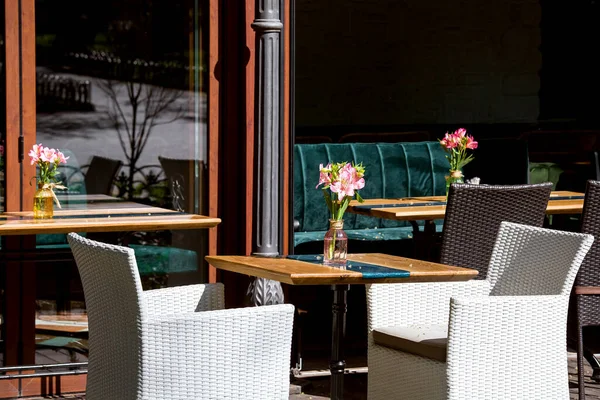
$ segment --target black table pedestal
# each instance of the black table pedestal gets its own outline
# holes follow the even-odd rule
[[[343,346],[345,337],[346,327],[347,296],[347,292],[350,288],[350,285],[332,285],[333,294],[332,317],[332,339],[330,367],[331,377],[331,400],[338,400],[343,399],[343,389],[344,373],[346,365],[344,358],[344,351]]]

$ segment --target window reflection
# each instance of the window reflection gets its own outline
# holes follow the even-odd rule
[[[114,1],[36,0],[36,47],[37,143],[59,149],[70,157],[67,165],[61,167],[61,179],[68,188],[61,196],[68,207],[82,207],[78,196],[118,199],[186,212],[205,213],[206,119],[207,102],[205,89],[202,85],[205,73],[201,11],[208,2],[186,0],[173,2],[165,0],[149,2],[138,0]],[[72,261],[64,235],[37,235],[37,247],[61,258],[37,265],[37,363],[45,363],[86,360],[87,355],[87,321],[83,294],[76,267]],[[144,289],[206,281],[207,272],[203,261],[206,249],[206,233],[198,231],[167,232],[130,232],[86,235],[91,238],[132,247],[135,251]]]

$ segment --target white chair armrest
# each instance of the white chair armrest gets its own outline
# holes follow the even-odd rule
[[[374,284],[366,286],[368,322],[369,333],[375,328],[418,324],[438,324],[447,325],[449,316],[450,297],[461,295],[488,295],[490,288],[488,281],[484,280],[471,280],[473,281],[461,282],[403,283],[393,284]]]
[[[193,398],[254,398],[285,399],[289,398],[289,386],[291,343],[294,306],[289,304],[231,309],[176,315],[156,316],[143,322],[142,347],[140,354],[144,360],[142,364],[149,367],[142,372],[146,375],[141,381],[151,384],[150,392],[153,398],[190,398],[186,394],[193,393]],[[217,396],[214,392],[216,387],[220,391]]]
[[[520,399],[569,399],[566,342],[566,328],[568,296],[557,295],[553,296],[500,296],[460,297],[451,299],[447,357],[448,399],[484,398],[488,399],[514,398],[514,393],[518,393]],[[532,376],[539,376],[542,381],[553,383],[541,385],[532,381]]]
[[[149,290],[143,292],[145,309],[148,316],[157,315],[188,313],[198,311],[218,310],[224,308],[224,287],[222,283],[216,283],[214,284],[202,284],[181,286],[169,288]]]

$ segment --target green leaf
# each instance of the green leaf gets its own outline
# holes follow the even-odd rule
[[[348,206],[350,201],[350,197],[346,196],[342,202],[340,209],[338,212],[338,218],[336,219],[342,219],[343,216]]]
[[[334,211],[333,204],[331,197],[328,190],[326,189],[322,189],[323,192],[327,206],[331,214],[333,215]]]
[[[364,200],[357,191],[356,193],[356,198],[359,203],[363,203],[364,201]]]

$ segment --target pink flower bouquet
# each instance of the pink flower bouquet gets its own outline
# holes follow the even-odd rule
[[[477,149],[478,144],[471,135],[468,135],[466,129],[461,128],[451,133],[446,133],[443,139],[439,140],[444,150],[450,154],[446,156],[450,163],[450,171],[459,171],[473,159],[473,155],[467,154],[467,150],[472,150]]]
[[[441,145],[448,154],[446,157],[450,162],[449,176],[446,176],[446,194],[447,196],[451,183],[462,183],[464,179],[462,172],[463,167],[473,160],[473,155],[466,152],[469,150],[475,150],[478,146],[478,142],[475,141],[471,135],[468,135],[466,129],[461,128],[451,133],[446,132],[445,137],[439,141]]]
[[[38,169],[37,184],[39,189],[49,189],[52,193],[54,200],[60,209],[60,204],[54,193],[54,189],[66,189],[57,178],[58,171],[57,169],[59,164],[66,164],[68,157],[65,157],[63,153],[55,149],[46,147],[41,144],[34,144],[28,155],[30,158],[31,165],[36,165]]]
[[[359,202],[364,202],[358,191],[365,186],[364,174],[365,170],[361,163],[357,165],[343,162],[341,163],[330,163],[326,166],[320,165],[320,178],[317,187],[323,185],[322,189],[328,207],[331,213],[331,219],[338,221],[342,219],[350,201],[355,195]],[[328,193],[330,189],[332,194]]]
[[[365,185],[364,174],[365,171],[362,163],[358,165],[343,162],[341,163],[330,163],[326,166],[320,165],[320,175],[319,182],[316,188],[323,185],[322,190],[328,207],[331,214],[330,223],[330,228],[326,233],[324,239],[324,265],[344,267],[346,262],[348,238],[346,234],[343,230],[343,216],[348,206],[351,199],[355,196],[359,202],[364,202],[358,192]]]

